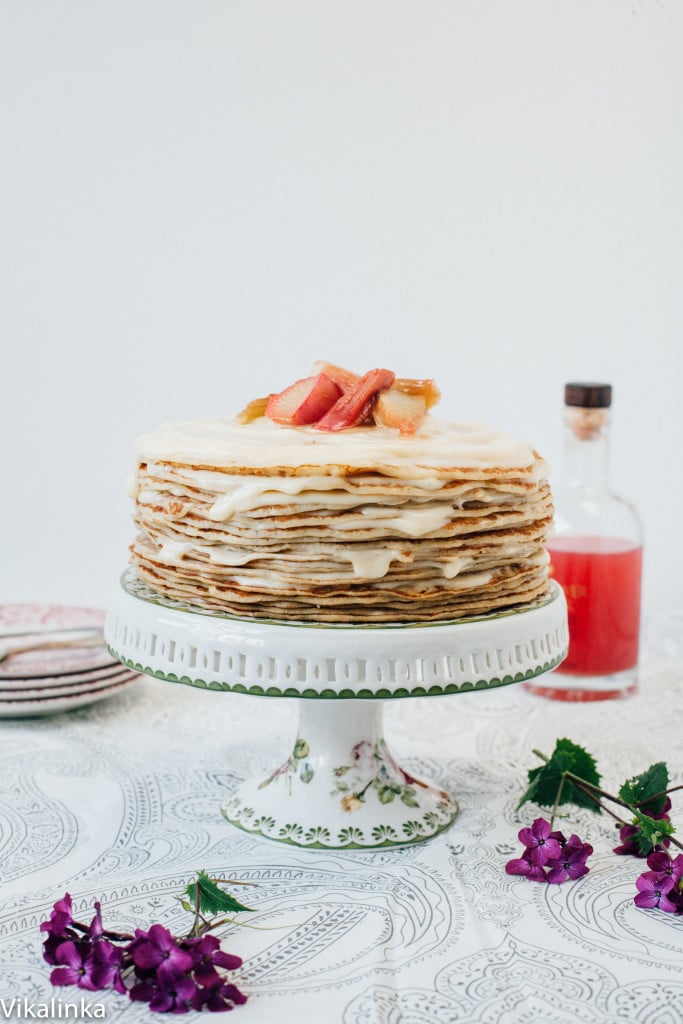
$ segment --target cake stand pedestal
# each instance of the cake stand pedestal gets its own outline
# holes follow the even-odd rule
[[[453,795],[411,775],[392,756],[382,731],[383,702],[408,697],[440,696],[485,690],[531,679],[557,666],[567,654],[568,640],[565,596],[554,582],[549,598],[527,609],[454,622],[384,626],[332,626],[275,622],[209,614],[157,596],[129,572],[124,577],[106,618],[105,635],[111,654],[133,669],[161,679],[209,690],[298,699],[300,710],[299,728],[290,758],[265,777],[244,782],[222,808],[223,816],[238,829],[302,848],[368,850],[409,845],[432,837],[449,826],[459,810]]]

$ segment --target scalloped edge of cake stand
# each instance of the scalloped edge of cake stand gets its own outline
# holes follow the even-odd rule
[[[128,571],[114,595],[105,621],[105,639],[113,656],[135,670],[165,680],[206,689],[259,696],[335,700],[344,699],[382,700],[409,697],[442,696],[503,686],[528,680],[555,668],[566,656],[568,645],[566,603],[562,589],[553,581],[549,597],[529,607],[509,610],[492,615],[455,621],[383,626],[332,626],[276,622],[212,614],[160,598]]]

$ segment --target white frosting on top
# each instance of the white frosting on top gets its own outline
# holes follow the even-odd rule
[[[137,439],[134,448],[138,461],[169,461],[228,470],[232,467],[263,469],[277,466],[285,468],[341,466],[368,470],[375,467],[395,477],[411,479],[426,477],[453,467],[479,469],[494,467],[532,471],[532,478],[539,479],[548,471],[541,460],[536,459],[530,446],[510,435],[483,424],[449,423],[428,416],[415,435],[402,435],[397,430],[381,427],[352,428],[334,433],[319,431],[311,427],[285,427],[263,418],[242,425],[231,419],[205,419],[164,424],[160,428]]]

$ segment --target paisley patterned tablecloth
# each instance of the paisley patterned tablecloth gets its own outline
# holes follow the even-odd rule
[[[233,1019],[262,1024],[279,1020],[325,1024],[532,1024],[680,1024],[683,1020],[683,918],[636,909],[632,897],[642,862],[612,854],[616,833],[609,818],[579,810],[569,826],[595,847],[589,875],[575,882],[550,887],[505,875],[504,863],[518,852],[517,831],[534,813],[515,810],[536,747],[550,753],[557,737],[567,736],[596,754],[607,790],[659,759],[667,759],[675,782],[683,782],[683,665],[679,648],[682,617],[672,617],[649,630],[639,694],[630,700],[576,706],[539,700],[518,686],[496,691],[392,702],[386,708],[387,737],[407,768],[454,789],[461,813],[449,831],[431,841],[405,850],[370,853],[305,851],[251,838],[222,819],[220,805],[244,776],[269,769],[288,755],[297,728],[294,702],[206,692],[145,678],[123,694],[86,709],[45,719],[0,721],[0,999],[26,998],[33,1005],[74,998],[75,989],[53,990],[41,955],[39,923],[66,889],[87,920],[94,899],[101,898],[108,926],[129,930],[159,921],[180,932],[188,918],[175,897],[199,868],[256,884],[246,892],[256,913],[224,934],[224,948],[245,959],[237,981],[250,998]],[[107,1020],[144,1021],[156,1015],[116,994],[85,994],[105,1005]],[[683,819],[682,801],[675,798],[673,818]]]

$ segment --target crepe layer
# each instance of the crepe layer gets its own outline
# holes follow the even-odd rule
[[[227,421],[205,421],[206,424],[170,425],[138,441],[138,462],[134,484],[138,533],[131,550],[138,575],[158,594],[204,609],[262,618],[329,623],[379,623],[445,620],[483,614],[517,606],[544,596],[548,588],[548,559],[544,546],[552,519],[552,503],[543,460],[530,448],[489,428],[428,423],[417,438],[404,437],[378,427],[344,431],[354,438],[319,438],[311,428],[287,429],[266,422],[240,426]]]

